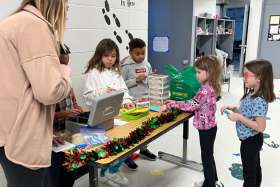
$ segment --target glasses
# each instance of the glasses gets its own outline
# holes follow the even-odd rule
[[[244,79],[248,79],[250,77],[255,77],[255,74],[254,74],[250,72],[247,72],[247,71],[243,73],[243,75]]]

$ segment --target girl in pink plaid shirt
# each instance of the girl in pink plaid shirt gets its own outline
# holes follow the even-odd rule
[[[196,61],[194,65],[196,70],[196,75],[197,79],[202,85],[194,98],[188,101],[169,101],[163,106],[163,110],[174,108],[180,109],[184,111],[194,112],[193,125],[198,129],[199,133],[201,152],[201,156],[203,167],[205,180],[201,182],[196,182],[194,187],[215,187],[216,183],[218,180],[215,163],[214,154],[214,145],[217,129],[217,125],[215,117],[216,107],[216,98],[220,95],[221,89],[221,68],[220,64],[218,60],[215,56],[205,56],[200,58]]]

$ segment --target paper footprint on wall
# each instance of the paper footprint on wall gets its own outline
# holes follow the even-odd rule
[[[102,14],[103,12],[104,19],[107,24],[107,25],[111,25],[111,21],[110,18],[107,13],[111,12],[110,11],[110,6],[108,0],[105,0],[104,3],[104,8],[102,10]],[[121,23],[116,14],[114,12],[112,15],[114,19],[115,23],[118,28],[121,28]],[[120,34],[115,31],[113,33],[116,38],[116,39],[120,45],[121,44],[123,43],[123,40]],[[130,41],[134,38],[132,33],[130,32],[126,29],[125,32],[126,36],[128,37]],[[127,44],[126,46],[126,50],[129,50],[129,48]]]
[[[104,3],[104,8],[102,8],[102,12],[104,17],[104,19],[108,26],[111,25],[111,21],[110,18],[107,13],[111,12],[110,11],[110,5],[108,0],[105,0]],[[112,15],[114,19],[114,21],[117,27],[120,28],[121,28],[121,23],[119,19],[115,13],[112,14]],[[117,42],[121,44],[123,43],[123,40],[120,34],[115,31],[113,32],[115,37],[116,37]],[[133,39],[133,34],[126,29],[125,32],[126,36],[131,40]],[[126,47],[127,51],[129,48],[127,45]]]
[[[132,34],[133,33],[131,33],[127,30],[125,30],[125,32],[128,37],[130,41],[134,38]],[[129,50],[129,48],[130,47],[126,46],[126,49]]]
[[[119,20],[115,14],[113,14],[113,17],[115,21],[115,23],[117,27],[121,27],[120,21]]]
[[[230,166],[229,170],[231,173],[232,177],[233,177],[239,180],[244,180],[243,175],[243,168],[241,164],[237,163],[233,163],[231,167]]]
[[[110,25],[111,23],[109,16],[107,15],[105,10],[103,7],[102,12],[104,16],[105,22],[106,20],[107,25]]]
[[[110,11],[110,7],[108,1],[109,0],[105,0],[104,4],[105,2],[105,8],[108,13]]]
[[[118,35],[116,31],[114,31],[114,34],[116,38],[119,43],[122,43],[122,38]]]
[[[131,34],[128,30],[125,30],[125,32],[128,36],[131,41],[133,38],[132,32]]]

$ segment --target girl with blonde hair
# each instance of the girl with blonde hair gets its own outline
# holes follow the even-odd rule
[[[69,93],[71,88],[70,79],[70,70],[68,66],[60,64],[58,56],[59,53],[57,41],[63,43],[63,36],[68,5],[66,0],[23,0],[19,8],[10,16],[0,22],[0,73],[1,77],[0,82],[1,91],[0,96],[0,162],[3,168],[7,181],[8,187],[17,187],[26,185],[30,187],[36,187],[45,186],[46,168],[50,166],[51,162],[51,156],[53,132],[53,121],[55,109],[55,104],[65,98]]]
[[[200,142],[201,152],[201,156],[203,168],[204,176],[204,180],[202,181],[195,182],[194,187],[215,187],[218,180],[215,161],[214,156],[214,146],[217,130],[217,124],[215,116],[216,108],[216,98],[220,96],[221,90],[221,83],[220,79],[221,75],[221,67],[218,59],[214,56],[208,55],[210,56],[204,56],[200,58],[195,62],[194,66],[196,70],[196,75],[197,79],[202,85],[194,98],[186,102],[182,101],[168,101],[162,108],[164,110],[172,108],[177,108],[186,111],[194,112],[193,126],[198,129]]]

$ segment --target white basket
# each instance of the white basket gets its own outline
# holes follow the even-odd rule
[[[150,104],[153,105],[160,105],[164,104],[165,101],[169,99],[169,97],[162,98],[158,97],[150,97]]]
[[[148,80],[155,81],[168,81],[168,76],[166,75],[156,74],[152,74],[148,76]]]
[[[139,108],[148,108],[150,105],[150,101],[145,101],[147,102],[136,102],[136,107]]]
[[[168,77],[167,75],[153,74],[151,75],[149,75],[148,78],[148,84],[151,85],[162,85],[160,86],[168,85]]]
[[[149,94],[149,98],[169,98],[170,97],[170,93],[169,92],[161,93],[150,92]]]
[[[149,88],[156,89],[163,89],[169,87],[169,83],[167,82],[148,82]]]
[[[149,93],[154,94],[163,94],[171,92],[170,91],[169,86],[162,88],[149,88]]]

